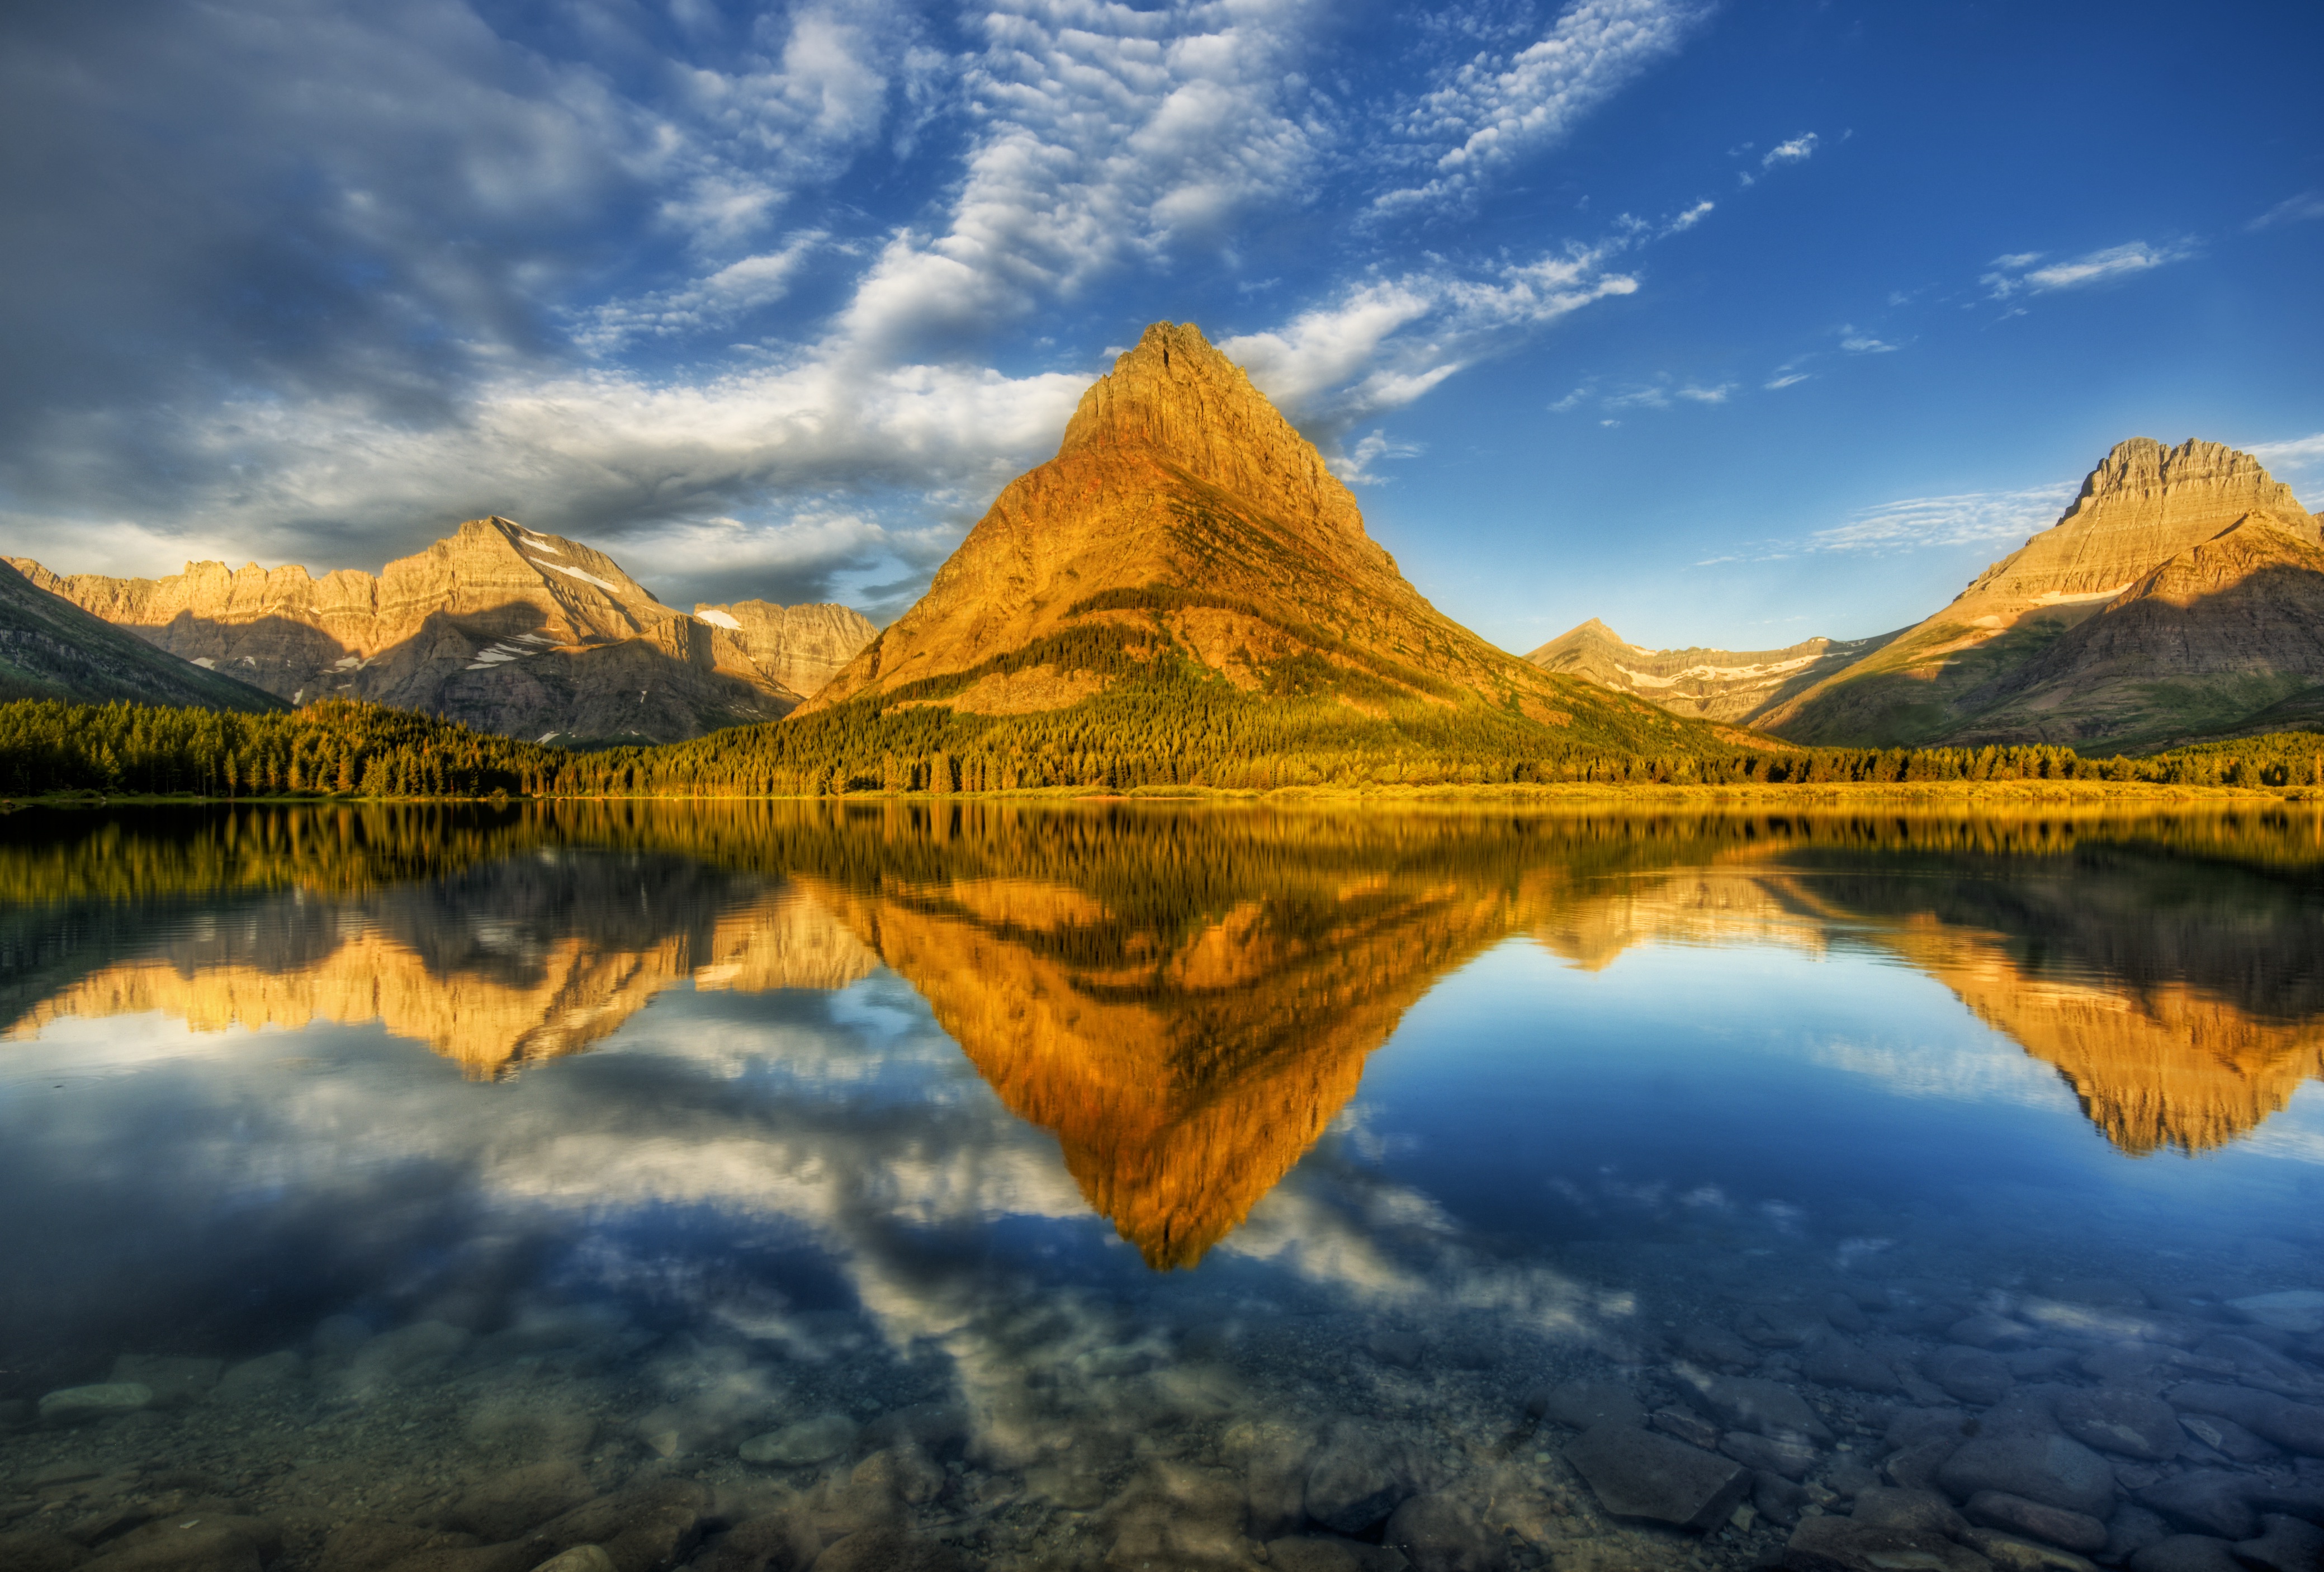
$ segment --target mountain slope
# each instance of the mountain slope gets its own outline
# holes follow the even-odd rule
[[[1783,649],[1741,652],[1700,647],[1655,651],[1631,644],[1595,617],[1530,652],[1525,659],[1544,670],[1573,675],[1652,703],[1680,716],[1745,725],[1826,677],[1872,653],[1896,633],[1840,643],[1819,636]]]
[[[1401,735],[1448,726],[1492,734],[1494,749],[1583,745],[1684,752],[1726,749],[1714,734],[1577,679],[1545,672],[1491,646],[1434,609],[1366,534],[1354,497],[1268,400],[1191,325],[1155,324],[1081,400],[1055,459],[1012,481],[937,574],[928,593],[798,711],[801,718],[850,705],[864,715],[938,705],[958,715],[1015,716],[1062,712],[1095,700],[1189,682],[1213,731],[1261,717],[1278,728],[1294,714],[1312,731],[1381,725]]]
[[[1758,725],[1795,743],[1895,745],[2020,741],[2135,745],[2234,729],[2324,678],[2316,658],[2309,566],[2293,546],[2319,541],[2318,522],[2248,454],[2195,439],[2171,449],[2143,437],[2120,443],[2092,472],[2059,522],[1987,569],[1943,610],[1761,716]],[[2201,554],[2206,544],[2248,522],[2256,532],[2223,553]],[[2169,590],[2143,590],[2153,574],[2184,559]],[[2236,570],[2255,550],[2275,559],[2270,572]],[[2141,698],[2123,685],[2142,681]]]
[[[190,563],[182,573],[156,580],[54,575],[28,559],[9,559],[33,582],[175,655],[208,662],[296,704],[324,696],[358,698],[438,715],[503,735],[578,742],[682,740],[720,726],[774,718],[796,705],[798,694],[761,672],[730,630],[666,607],[609,558],[582,544],[493,517],[468,522],[420,553],[389,563],[379,576],[343,569],[315,578],[302,567],[227,569],[222,562]]]
[[[877,635],[877,626],[853,608],[834,604],[814,604],[788,606],[756,599],[721,605],[697,604],[693,614],[698,618],[730,632],[762,674],[798,695],[812,696]]]
[[[32,583],[11,566],[0,565],[0,699],[55,698],[83,702],[128,701],[258,712],[286,707],[272,695],[159,650]]]

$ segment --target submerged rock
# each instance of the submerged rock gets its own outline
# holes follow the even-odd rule
[[[2227,1541],[2208,1536],[2182,1534],[2172,1536],[2134,1554],[2128,1562],[2133,1572],[2243,1572]]]
[[[2065,1436],[1979,1436],[1966,1440],[1937,1470],[1937,1482],[1955,1498],[1965,1500],[1987,1490],[2012,1493],[2051,1506],[2100,1518],[2111,1511],[2117,1491],[2113,1471],[2097,1453]]]
[[[1708,1377],[1690,1385],[1696,1402],[1728,1429],[1752,1431],[1769,1437],[1800,1436],[1828,1446],[1835,1438],[1829,1428],[1794,1389],[1770,1379],[1724,1377]]]
[[[825,1461],[852,1448],[861,1429],[855,1420],[843,1414],[830,1413],[749,1438],[737,1449],[742,1460],[754,1464],[805,1466]]]
[[[151,1388],[137,1382],[105,1382],[56,1390],[42,1396],[38,1406],[39,1419],[53,1425],[76,1423],[138,1411],[152,1404],[154,1395]]]
[[[1961,1508],[1965,1516],[1974,1523],[2080,1552],[2103,1550],[2108,1538],[2105,1521],[2086,1513],[2066,1510],[2006,1492],[1987,1490],[1973,1494]]]
[[[1607,1512],[1617,1516],[1649,1519],[1702,1533],[1724,1522],[1752,1489],[1752,1474],[1735,1460],[1693,1447],[1674,1438],[1609,1420],[1592,1428],[1564,1448],[1565,1458],[1582,1475]]]
[[[1939,1535],[1916,1530],[1860,1522],[1849,1518],[1824,1516],[1805,1518],[1794,1531],[1785,1548],[1783,1566],[1791,1572],[1991,1572],[1991,1564],[1984,1558]]]
[[[2164,1460],[2176,1455],[2182,1442],[2177,1413],[2159,1398],[2120,1387],[2070,1392],[2059,1398],[2053,1412],[2061,1427],[2073,1438],[2098,1449],[2150,1460]]]

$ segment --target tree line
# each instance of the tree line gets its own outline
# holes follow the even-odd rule
[[[2060,781],[2144,782],[2177,786],[2324,787],[2324,733],[2288,733],[2194,745],[2142,757],[2089,757],[2053,744],[1906,749],[1753,749],[1720,742],[1705,728],[1670,728],[1677,735],[1569,735],[1494,705],[1408,705],[1370,716],[1327,697],[1259,698],[1214,681],[1121,686],[1065,708],[1018,716],[966,715],[939,702],[858,701],[794,720],[732,729],[678,744],[577,754],[476,731],[438,717],[338,698],[278,714],[31,700],[0,704],[0,793],[21,796],[77,791],[225,798],[409,799],[933,795],[1065,787],[1096,790],[1549,784],[1721,786]]]

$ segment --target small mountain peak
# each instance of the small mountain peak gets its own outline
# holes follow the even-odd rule
[[[2274,480],[2255,456],[2217,442],[2190,439],[2172,448],[2152,438],[2135,437],[2118,443],[2090,473],[2068,516],[2118,500],[2159,499],[2166,495],[2205,495],[2247,499],[2248,506],[2275,510],[2298,509],[2289,486]]]

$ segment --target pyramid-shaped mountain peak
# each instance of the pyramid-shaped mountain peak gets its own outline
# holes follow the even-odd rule
[[[1156,323],[1085,393],[1067,426],[1059,451],[1060,459],[1086,451],[1138,448],[1208,485],[1266,505],[1286,522],[1315,524],[1351,537],[1362,537],[1360,511],[1350,489],[1330,472],[1320,454],[1235,365],[1192,324]]]
[[[802,715],[860,700],[875,707],[939,705],[961,714],[1016,715],[1064,709],[1115,691],[1172,692],[1171,705],[1231,703],[1217,684],[1258,699],[1322,700],[1370,723],[1480,705],[1501,723],[1550,728],[1543,742],[1670,725],[1642,707],[1541,670],[1491,645],[1431,606],[1365,532],[1356,498],[1245,374],[1191,324],[1157,323],[1084,394],[1054,458],[1010,482],[935,577],[929,591],[800,710]]]

